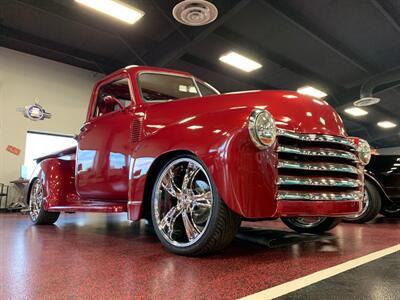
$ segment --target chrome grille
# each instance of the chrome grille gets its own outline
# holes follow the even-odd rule
[[[362,195],[362,177],[363,169],[357,158],[356,147],[351,141],[345,138],[327,135],[309,134],[301,134],[286,130],[278,129],[278,180],[277,178],[278,191],[277,200],[317,200],[321,201],[328,200],[336,201],[361,199]]]

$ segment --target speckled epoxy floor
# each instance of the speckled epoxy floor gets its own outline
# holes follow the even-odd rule
[[[144,224],[129,224],[124,214],[77,214],[71,215],[63,214],[55,226],[32,226],[28,217],[17,214],[0,214],[0,299],[232,299],[248,295],[256,292],[375,251],[383,249],[400,243],[400,220],[379,217],[373,223],[361,225],[351,224],[341,224],[330,233],[323,236],[300,235],[291,231],[278,221],[251,223],[244,223],[243,227],[251,226],[261,228],[262,232],[246,229],[245,227],[228,249],[217,255],[200,258],[187,258],[174,255],[166,251]]]

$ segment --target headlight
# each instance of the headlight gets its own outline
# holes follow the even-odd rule
[[[273,145],[276,139],[276,128],[274,120],[272,116],[268,111],[259,109],[254,109],[251,114],[249,118],[249,122],[248,126],[251,139],[254,143],[259,149],[265,149]]]
[[[363,165],[367,165],[369,163],[371,156],[371,149],[367,141],[363,140],[364,139],[359,139],[359,142],[357,148],[358,156],[360,161]]]

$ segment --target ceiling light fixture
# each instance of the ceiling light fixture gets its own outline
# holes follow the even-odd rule
[[[363,116],[368,114],[368,112],[363,109],[356,107],[350,107],[352,108],[348,108],[344,110],[346,113],[357,117],[359,116]]]
[[[378,126],[386,129],[391,128],[393,128],[397,126],[398,125],[394,123],[389,121],[382,121],[377,123]]]
[[[323,98],[327,96],[328,95],[324,92],[313,87],[309,86],[305,86],[297,89],[297,92],[301,94],[307,95],[318,98]]]
[[[121,2],[112,0],[74,0],[81,4],[85,5],[98,11],[113,17],[130,24],[133,24],[143,17],[145,13],[142,11],[131,6],[129,6]]]
[[[231,52],[225,54],[220,57],[219,60],[232,66],[242,70],[246,72],[250,72],[260,68],[262,67],[262,65],[250,59],[235,52],[231,51]]]

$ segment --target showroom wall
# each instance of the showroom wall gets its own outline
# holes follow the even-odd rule
[[[5,183],[18,178],[20,174],[20,167],[24,161],[24,151],[27,131],[31,130],[56,133],[71,134],[77,133],[84,120],[92,87],[103,75],[49,60],[0,47],[0,183]],[[17,111],[18,108],[33,104],[35,100],[54,116],[50,119],[33,122],[23,117],[22,113]],[[20,154],[16,155],[6,151],[8,144],[22,150]]]

